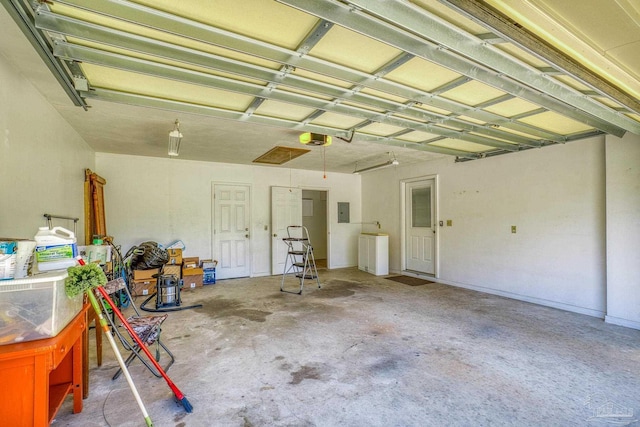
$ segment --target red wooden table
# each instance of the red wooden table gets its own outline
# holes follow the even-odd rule
[[[82,412],[83,384],[83,336],[87,326],[87,304],[79,314],[55,337],[27,342],[0,346],[0,424],[9,426],[49,426],[67,395],[73,394],[73,413]]]

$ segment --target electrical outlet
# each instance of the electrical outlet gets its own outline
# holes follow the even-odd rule
[[[513,225],[511,227],[511,233],[515,234],[516,232],[516,227],[517,226]]]
[[[452,220],[447,220],[447,225],[448,227],[452,226]]]

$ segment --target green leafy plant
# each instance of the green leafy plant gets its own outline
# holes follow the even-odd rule
[[[68,297],[73,297],[95,287],[103,285],[107,283],[107,279],[105,274],[99,265],[91,263],[86,265],[70,267],[67,269],[68,273],[68,276],[65,280],[65,291]]]

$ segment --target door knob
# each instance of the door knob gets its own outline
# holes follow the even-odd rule
[[[276,235],[274,232],[273,237],[277,237],[277,233]]]
[[[249,234],[245,234],[245,238],[249,238]]]

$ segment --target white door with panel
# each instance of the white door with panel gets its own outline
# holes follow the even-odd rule
[[[284,243],[283,238],[287,237],[287,227],[292,225],[297,226],[302,226],[302,190],[298,188],[278,187],[271,187],[271,207],[272,255],[272,275],[283,274],[288,250],[288,246]],[[301,235],[290,237],[302,237]],[[301,231],[298,228],[296,232]]]
[[[250,211],[250,186],[244,185],[214,184],[214,248],[213,253],[218,262],[216,269],[216,279],[222,279],[250,276]]]
[[[405,238],[406,270],[429,274],[435,274],[435,244],[436,222],[434,205],[435,197],[435,182],[432,178],[424,181],[410,182],[405,185]]]

